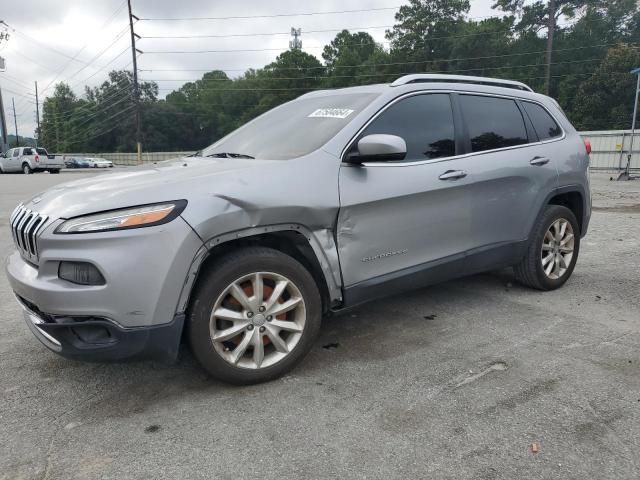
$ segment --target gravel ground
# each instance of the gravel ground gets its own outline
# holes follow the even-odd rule
[[[516,285],[509,271],[470,277],[372,303],[324,322],[320,339],[303,364],[288,376],[268,384],[242,388],[228,386],[208,379],[187,351],[174,366],[141,361],[115,364],[80,363],[60,358],[42,347],[27,329],[4,275],[0,275],[0,479],[5,479],[318,478],[559,479],[635,479],[640,478],[640,181],[617,183],[602,175],[593,175],[594,215],[573,278],[560,290],[542,294]],[[51,185],[90,173],[0,176],[0,249],[5,257],[12,248],[7,219],[15,203]]]

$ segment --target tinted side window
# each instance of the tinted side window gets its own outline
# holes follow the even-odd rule
[[[477,152],[519,145],[528,143],[526,129],[523,117],[515,101],[502,98],[466,95],[461,95],[460,99],[463,113],[468,129],[471,142],[472,151]]]
[[[23,155],[33,155],[33,149],[29,148],[24,148],[23,151]]]
[[[562,135],[562,130],[548,112],[541,106],[537,104],[529,102],[522,102],[522,104],[533,125],[536,132],[540,140],[546,140],[552,138],[558,137]]]
[[[407,151],[406,160],[419,160],[432,159],[451,156],[455,155],[455,142],[453,116],[450,98],[448,94],[426,94],[412,96],[399,101],[388,108],[365,129],[362,136],[373,134],[385,134],[396,135],[403,138],[407,145]]]

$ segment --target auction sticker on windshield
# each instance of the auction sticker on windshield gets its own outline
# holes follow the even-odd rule
[[[343,119],[348,117],[354,110],[350,109],[330,108],[320,108],[311,113],[308,117],[311,118],[334,118]]]

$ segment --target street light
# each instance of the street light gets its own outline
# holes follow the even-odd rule
[[[635,131],[637,111],[638,103],[638,98],[640,91],[640,67],[632,69],[630,73],[636,75],[637,79],[635,97],[633,114],[631,136],[629,151],[627,157],[627,162],[626,167],[624,172],[619,175],[618,180],[631,180],[635,177],[631,177],[630,172],[630,168],[633,150]]]

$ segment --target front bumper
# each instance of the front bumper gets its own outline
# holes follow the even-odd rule
[[[175,356],[181,335],[183,314],[177,310],[180,294],[195,254],[203,244],[183,218],[179,217],[165,225],[121,231],[71,235],[54,234],[58,221],[46,227],[38,239],[39,258],[37,265],[26,261],[17,251],[7,258],[6,271],[11,286],[25,312],[27,324],[37,338],[52,351],[68,357],[92,359],[118,359],[142,354],[146,356]],[[61,261],[90,262],[101,272],[105,280],[105,285],[90,286],[74,284],[58,277],[58,268]]]
[[[177,357],[184,320],[184,314],[176,315],[173,321],[165,325],[124,329],[108,319],[88,317],[63,317],[44,314],[34,305],[17,296],[18,301],[22,308],[27,325],[37,339],[50,350],[67,358],[98,361],[117,360],[135,357],[166,359],[173,360]]]

